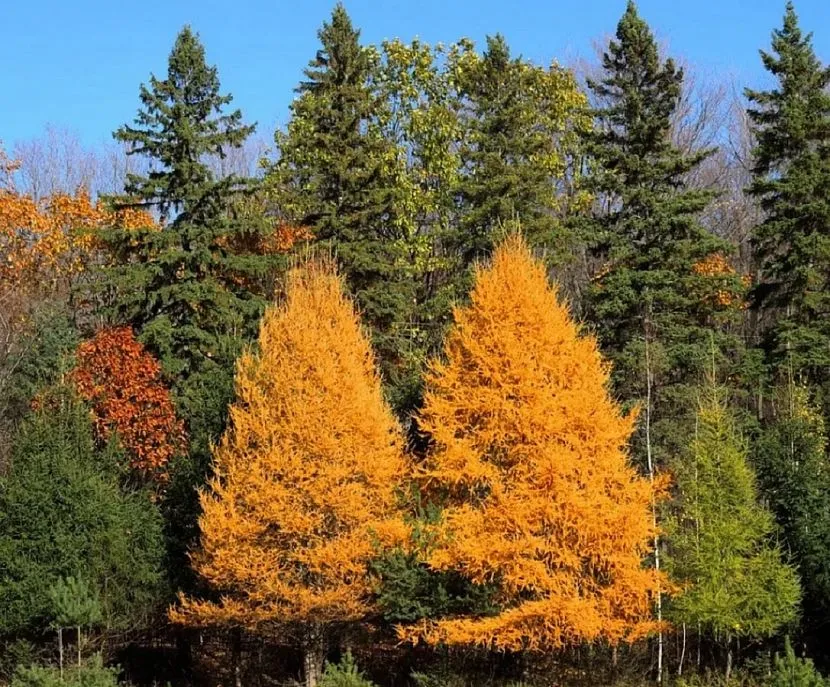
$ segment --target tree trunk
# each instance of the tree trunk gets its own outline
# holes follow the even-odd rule
[[[59,663],[60,679],[63,680],[64,674],[64,651],[63,640],[62,627],[58,627],[58,641],[59,659]]]
[[[304,675],[306,687],[317,687],[322,675],[325,656],[325,646],[323,630],[321,625],[314,624],[309,627],[304,648]]]
[[[647,395],[645,413],[645,423],[647,466],[650,483],[654,487],[655,477],[655,467],[652,453],[651,436],[652,395],[653,379],[650,355],[650,319],[651,311],[649,303],[649,309],[644,328],[645,340],[646,377]],[[656,680],[659,685],[663,683],[663,649],[664,639],[662,627],[663,614],[662,601],[662,591],[658,587],[656,600],[657,610],[657,617],[660,627],[658,635],[657,671]],[[653,546],[655,570],[659,573],[661,566],[659,533],[657,527],[657,505],[652,491],[651,503],[652,519],[654,530]]]
[[[683,666],[685,656],[687,635],[686,632],[686,624],[685,621],[682,625],[682,641],[677,673],[678,677],[682,676]]]
[[[697,631],[697,648],[696,663],[697,671],[700,672],[701,666],[701,653],[702,633],[702,629],[701,624],[702,623],[698,622]]]
[[[731,676],[733,657],[732,650],[731,639],[727,639],[726,669],[725,676],[727,683]]]
[[[234,685],[236,687],[242,687],[241,668],[241,631],[239,628],[235,628],[232,634],[232,666]]]
[[[78,667],[81,668],[82,656],[82,638],[81,627],[80,624],[77,628],[77,657]]]

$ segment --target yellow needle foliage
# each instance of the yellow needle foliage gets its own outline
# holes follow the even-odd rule
[[[470,305],[455,311],[456,324],[446,340],[444,361],[435,363],[429,375],[421,425],[433,437],[434,447],[419,476],[428,495],[445,506],[428,565],[439,571],[455,570],[475,583],[496,583],[502,611],[495,616],[446,618],[399,630],[401,637],[430,643],[475,644],[510,650],[546,650],[586,641],[632,641],[655,629],[651,614],[660,583],[659,574],[643,565],[654,536],[651,513],[652,487],[630,466],[626,449],[636,418],[624,415],[608,393],[608,368],[602,361],[594,337],[583,336],[520,237],[512,236],[496,252],[490,267],[478,269]]]
[[[215,477],[202,496],[201,549],[192,557],[196,571],[218,594],[218,602],[182,598],[170,614],[174,621],[195,625],[230,624],[257,630],[286,623],[323,623],[361,619],[369,611],[372,582],[365,566],[380,544],[397,544],[407,536],[402,522],[395,517],[396,492],[405,474],[402,434],[382,396],[374,358],[352,303],[344,296],[341,280],[328,263],[313,262],[289,272],[284,303],[266,312],[259,334],[259,351],[246,353],[237,364],[237,400],[231,407],[231,424],[214,452]]]

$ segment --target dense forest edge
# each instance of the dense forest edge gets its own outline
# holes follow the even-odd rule
[[[761,56],[768,90],[705,77],[669,54],[631,1],[593,62],[540,65],[514,54],[502,35],[444,45],[394,39],[367,46],[341,3],[320,26],[318,48],[297,86],[287,125],[264,140],[223,89],[197,32],[186,25],[174,40],[165,74],[140,85],[137,117],[113,131],[113,146],[90,151],[59,129],[0,151],[0,684],[15,687],[205,686],[416,687],[603,685],[822,687],[830,681],[830,534],[830,68],[820,60],[790,1]]]

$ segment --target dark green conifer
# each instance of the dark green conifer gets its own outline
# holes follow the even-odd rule
[[[800,572],[803,591],[801,616],[802,636],[816,656],[826,659],[828,655],[825,638],[830,617],[830,465],[826,454],[827,442],[823,417],[820,411],[811,405],[809,392],[806,388],[791,384],[777,393],[777,416],[763,431],[755,447],[755,460],[761,489],[779,525],[782,541]]]
[[[161,229],[115,231],[109,238],[116,266],[110,270],[108,285],[113,289],[115,318],[132,324],[148,348],[159,358],[172,385],[174,397],[197,448],[205,448],[222,430],[226,405],[232,394],[233,363],[246,337],[252,334],[263,304],[260,294],[267,259],[234,250],[240,236],[261,230],[255,223],[244,223],[235,218],[234,202],[249,189],[245,180],[232,177],[216,179],[208,165],[209,156],[223,156],[229,148],[239,147],[254,128],[243,124],[240,110],[222,114],[232,97],[221,94],[217,69],[206,64],[204,47],[188,26],[179,33],[170,55],[166,80],[151,76],[149,86],[140,86],[141,106],[134,125],[117,129],[114,137],[128,145],[129,153],[149,157],[151,169],[146,176],[130,174],[124,197],[116,199],[116,204],[143,207],[157,212],[164,223]]]
[[[265,299],[271,291],[273,259],[255,249],[269,227],[265,216],[246,210],[257,185],[253,181],[232,176],[216,178],[209,165],[209,157],[223,157],[231,148],[239,147],[255,128],[243,124],[240,111],[225,112],[232,96],[221,94],[217,68],[206,64],[205,50],[197,35],[187,26],[179,34],[170,53],[166,79],[151,76],[149,85],[140,87],[141,106],[133,126],[123,126],[114,133],[115,138],[127,144],[129,153],[149,157],[150,169],[146,175],[129,175],[124,196],[113,200],[117,206],[141,207],[156,213],[162,222],[161,228],[115,230],[107,237],[113,260],[104,281],[112,301],[112,314],[116,321],[130,323],[149,350],[160,360],[180,416],[186,421],[190,444],[189,455],[171,465],[171,480],[163,506],[173,572],[187,576],[186,552],[197,533],[198,504],[196,488],[203,485],[210,458],[210,446],[224,430],[228,405],[233,396],[234,363],[243,346],[254,337]]]
[[[571,73],[554,65],[548,71],[512,55],[503,35],[487,37],[487,48],[468,70],[460,71],[458,88],[464,105],[463,125],[467,129],[462,152],[461,210],[459,250],[462,268],[469,268],[475,260],[487,258],[498,239],[518,223],[531,244],[543,244],[560,255],[566,251],[561,213],[564,193],[561,187],[569,155],[575,152],[575,138],[581,127],[588,129],[587,101],[579,90]]]
[[[712,198],[709,192],[688,189],[683,180],[712,152],[707,149],[687,156],[671,142],[671,121],[681,95],[683,73],[671,59],[661,60],[654,35],[630,1],[603,58],[603,78],[588,84],[601,106],[596,111],[596,130],[588,137],[591,171],[590,185],[596,196],[596,212],[582,227],[598,267],[587,293],[588,319],[595,324],[604,351],[614,363],[613,380],[617,394],[628,402],[644,403],[650,394],[650,424],[652,444],[658,463],[666,458],[672,438],[680,435],[675,421],[690,408],[690,389],[701,380],[710,348],[709,328],[714,328],[718,338],[718,322],[735,308],[738,282],[727,260],[728,246],[700,224],[698,216]],[[729,351],[729,347],[718,339],[714,349]]]
[[[382,123],[388,107],[373,84],[377,77],[378,61],[374,53],[360,44],[360,35],[340,3],[318,33],[321,45],[305,72],[306,81],[300,82],[287,131],[276,133],[279,160],[268,175],[277,208],[291,221],[307,227],[316,243],[334,252],[350,290],[371,333],[385,381],[398,410],[412,404],[408,398],[416,384],[407,354],[411,346],[412,317],[416,286],[409,254],[409,238],[400,214],[400,186],[395,179],[399,166],[397,147],[383,135]]]
[[[22,424],[13,447],[10,471],[0,479],[0,635],[44,632],[55,618],[51,590],[63,577],[82,577],[100,600],[101,622],[105,629],[135,629],[154,614],[165,601],[162,566],[164,555],[161,516],[147,494],[122,490],[118,465],[121,459],[114,444],[99,450],[95,447],[90,412],[66,388],[50,389],[41,407]]]
[[[764,67],[778,82],[767,91],[746,90],[751,105],[748,112],[757,142],[754,152],[753,182],[749,192],[760,201],[765,218],[754,230],[753,242],[757,266],[756,283],[753,290],[753,304],[759,313],[769,362],[780,378],[783,371],[791,370],[826,396],[830,366],[830,236],[830,70],[821,63],[813,50],[811,34],[802,34],[792,2],[788,2],[782,28],[773,31],[771,52],[760,51]]]

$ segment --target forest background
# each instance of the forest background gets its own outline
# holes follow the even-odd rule
[[[223,88],[198,33],[187,25],[176,36],[166,67],[140,85],[138,117],[115,129],[112,145],[89,148],[74,134],[56,128],[3,150],[0,165],[0,672],[16,686],[73,682],[264,683],[301,675],[307,684],[364,684],[354,659],[378,682],[432,684],[689,682],[821,685],[830,615],[830,484],[825,427],[830,411],[828,284],[830,277],[830,74],[790,3],[760,58],[767,77],[756,88],[703,74],[673,57],[630,2],[610,38],[597,42],[597,58],[545,64],[516,55],[501,34],[434,45],[417,40],[367,44],[341,4],[326,19],[284,126],[259,134]]]

